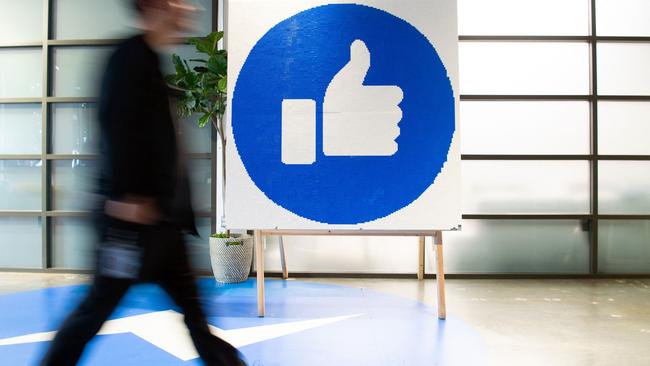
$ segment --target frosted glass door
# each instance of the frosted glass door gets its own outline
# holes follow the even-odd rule
[[[462,94],[506,94],[529,95],[585,95],[589,93],[590,86],[589,73],[589,47],[587,43],[515,42],[461,42],[459,46],[460,90]]]
[[[0,267],[15,268],[42,268],[42,242],[41,219],[37,217],[18,217],[14,218],[6,217],[0,217]]]
[[[131,4],[131,0],[126,1],[104,0],[51,0],[54,14],[53,20],[54,24],[53,31],[55,39],[90,39],[119,38],[134,31],[133,27],[136,23],[136,14]]]
[[[0,210],[7,210],[11,211],[22,210],[41,210],[41,166],[42,162],[39,160],[0,160]]]
[[[650,1],[646,0],[596,0],[597,18],[597,32],[599,36],[650,36]]]
[[[650,162],[646,161],[599,161],[599,208],[601,214],[650,214],[650,166]]]
[[[40,104],[0,104],[0,154],[40,154],[42,142],[42,113]]]
[[[463,193],[463,214],[588,214],[590,208],[589,197],[589,164],[585,161],[463,161],[462,168],[463,179],[462,183]]]
[[[601,220],[599,224],[599,269],[601,273],[629,273],[650,274],[650,221],[642,220],[626,221],[628,220]]]
[[[58,160],[53,162],[52,169],[52,180],[53,208],[56,210],[72,210],[72,211],[93,209],[96,189],[95,188],[97,176],[97,161],[93,160]]]
[[[58,268],[81,269],[89,269],[93,268],[95,256],[95,250],[97,242],[96,232],[91,219],[87,218],[71,217],[57,217],[52,220],[53,224],[53,251],[52,255],[53,261],[53,267]]]
[[[445,264],[448,273],[587,273],[589,269],[589,232],[583,230],[580,221],[540,220],[464,220],[462,231],[445,233]]]
[[[459,34],[465,35],[589,35],[589,0],[458,0]]]
[[[604,95],[650,95],[650,54],[650,44],[646,43],[600,43],[597,48],[598,52],[598,93]]]
[[[42,52],[41,48],[5,48],[7,49],[0,48],[0,98],[11,98],[42,97]]]
[[[99,138],[99,126],[97,122],[97,109],[95,104],[87,103],[71,104],[73,103],[52,104],[52,111],[51,115],[53,128],[52,137],[52,151],[56,154],[93,154],[98,152]]]
[[[590,154],[590,106],[588,102],[522,101],[507,102],[483,101],[462,101],[460,109],[462,154],[469,154],[568,154]]]
[[[107,59],[111,50],[111,47],[58,47],[52,49],[52,95],[59,97],[93,97],[99,94],[100,83]]]
[[[38,41],[43,38],[43,0],[0,0],[0,43],[7,42],[21,42]]]

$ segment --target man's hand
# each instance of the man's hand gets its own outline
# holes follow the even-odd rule
[[[105,213],[109,216],[119,220],[144,225],[155,225],[161,220],[162,216],[153,198],[131,195],[127,195],[121,200],[107,200],[105,204]]]

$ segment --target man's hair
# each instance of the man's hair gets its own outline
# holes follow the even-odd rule
[[[143,14],[145,9],[149,6],[160,2],[163,0],[131,0],[132,5],[135,10],[140,14]]]
[[[131,3],[133,7],[138,13],[142,13],[143,10],[142,5],[142,1],[140,0],[132,0]]]

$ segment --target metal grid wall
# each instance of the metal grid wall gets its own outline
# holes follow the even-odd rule
[[[460,42],[468,41],[481,42],[581,42],[588,43],[590,47],[590,94],[586,95],[461,95],[461,101],[588,101],[590,105],[590,138],[591,152],[587,155],[463,155],[462,160],[500,160],[537,161],[541,160],[580,161],[588,161],[590,165],[590,214],[481,214],[463,215],[463,219],[468,220],[580,220],[589,231],[590,243],[590,269],[587,277],[600,277],[598,258],[598,236],[599,220],[650,220],[650,215],[606,215],[600,214],[598,205],[599,199],[598,175],[599,161],[613,160],[618,161],[627,161],[650,160],[650,155],[600,155],[598,151],[598,101],[650,101],[650,96],[644,95],[633,96],[609,95],[601,95],[598,91],[598,45],[606,42],[650,43],[650,37],[617,37],[597,35],[596,0],[590,0],[590,36],[520,36],[484,35],[478,36],[466,35],[460,36]],[[522,277],[557,277],[557,275],[522,274]],[[637,274],[629,276],[650,276],[650,272],[643,274]],[[585,277],[572,275],[571,277]],[[518,277],[517,273],[511,276]],[[478,277],[474,275],[467,277]]]
[[[589,230],[590,240],[590,270],[588,275],[566,275],[572,277],[601,277],[598,266],[598,220],[650,220],[650,215],[600,214],[598,206],[598,161],[650,161],[650,155],[601,155],[598,151],[598,101],[650,101],[650,95],[631,96],[627,95],[601,95],[598,91],[598,44],[614,42],[650,43],[650,37],[624,37],[598,36],[596,30],[596,0],[590,0],[590,36],[520,36],[484,35],[479,36],[465,35],[460,36],[460,42],[584,42],[590,46],[590,76],[591,86],[589,95],[461,95],[461,101],[585,101],[590,103],[590,155],[463,155],[462,160],[507,161],[539,161],[543,160],[568,161],[587,161],[590,165],[590,212],[586,214],[467,214],[462,217],[466,220],[581,220]],[[51,154],[51,104],[56,103],[91,103],[95,98],[49,97],[51,89],[51,66],[50,61],[51,47],[98,46],[111,46],[118,40],[51,40],[51,0],[44,0],[43,41],[16,43],[0,43],[0,49],[11,48],[42,48],[43,65],[42,86],[42,98],[0,98],[0,104],[23,103],[40,103],[42,114],[42,153],[34,155],[0,155],[0,160],[40,160],[46,163],[41,166],[42,207],[41,211],[0,211],[0,217],[40,217],[42,225],[43,270],[50,272],[70,270],[52,268],[51,217],[88,216],[88,212],[52,210],[51,163],[56,160],[95,159],[93,155],[71,155]],[[213,232],[216,228],[216,173],[215,164],[212,164],[211,212],[203,212],[198,215],[211,218]],[[211,159],[215,163],[217,151],[216,138],[213,130],[211,152],[207,154],[193,154],[192,159]],[[218,0],[213,0],[213,29],[217,29],[218,19]],[[514,274],[505,277],[564,277],[564,275]],[[456,277],[504,277],[500,275],[456,275]],[[646,277],[650,273],[633,275]]]
[[[41,210],[30,211],[26,210],[12,211],[0,210],[0,217],[33,217],[40,218],[42,237],[42,270],[49,272],[89,272],[85,270],[73,270],[62,268],[53,268],[53,254],[52,219],[58,217],[87,217],[91,214],[87,211],[54,210],[53,203],[54,194],[52,184],[52,163],[61,160],[96,160],[98,155],[90,154],[52,154],[53,148],[52,106],[58,103],[94,103],[98,99],[94,97],[53,97],[53,83],[52,70],[54,66],[52,60],[52,47],[109,47],[117,44],[120,39],[99,39],[65,40],[53,39],[53,9],[55,0],[43,0],[43,40],[37,41],[0,43],[0,49],[37,48],[42,49],[42,94],[40,98],[0,98],[0,104],[40,104],[42,118],[41,125],[41,154],[0,154],[0,160],[41,160]],[[211,218],[213,232],[216,228],[216,198],[215,194],[216,182],[216,167],[211,163],[212,186],[211,191],[211,212],[196,212],[197,217],[204,217]],[[216,140],[213,135],[211,145],[211,152],[188,154],[191,160],[201,159],[215,162],[216,148]],[[212,29],[216,29],[218,16],[218,0],[212,0]],[[14,271],[23,269],[17,268],[5,268]],[[179,44],[183,44],[186,40],[179,40]],[[26,271],[34,271],[39,269],[30,269]]]

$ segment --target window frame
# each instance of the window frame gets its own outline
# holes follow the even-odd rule
[[[41,257],[42,269],[24,268],[29,271],[60,272],[71,272],[88,273],[88,270],[71,269],[54,267],[54,253],[53,220],[58,217],[90,217],[90,211],[55,210],[53,205],[54,195],[54,188],[52,184],[53,166],[57,161],[68,160],[98,160],[97,154],[53,154],[53,106],[58,104],[97,103],[97,97],[66,97],[52,96],[54,75],[52,70],[54,66],[52,52],[54,48],[74,47],[83,48],[111,47],[119,43],[120,39],[87,39],[79,40],[57,39],[54,34],[55,0],[43,0],[43,33],[41,39],[22,42],[0,42],[0,51],[30,48],[40,49],[42,55],[41,70],[41,97],[0,98],[0,104],[40,104],[41,112],[41,154],[0,154],[0,160],[40,160],[41,164],[41,210],[0,210],[0,218],[36,217],[41,219]],[[211,203],[209,211],[196,212],[196,217],[211,218],[213,233],[216,229],[216,183],[217,139],[216,132],[211,130],[210,152],[188,154],[190,160],[211,160],[212,186],[210,196]],[[212,20],[211,29],[215,31],[218,27],[219,11],[218,0],[212,0]],[[188,44],[188,37],[176,40],[180,44]],[[21,270],[14,267],[0,268],[0,270]]]

